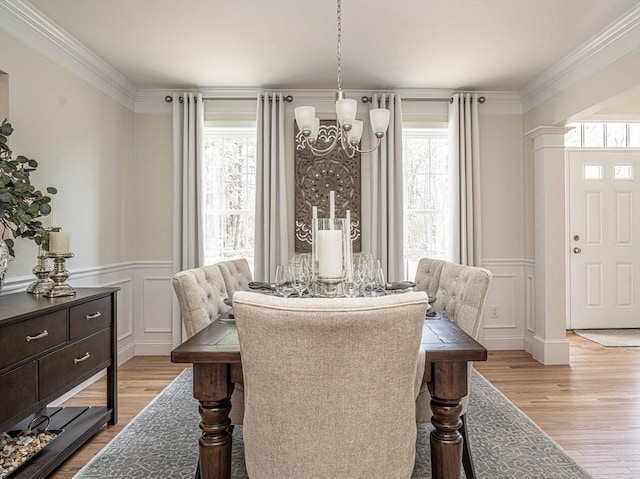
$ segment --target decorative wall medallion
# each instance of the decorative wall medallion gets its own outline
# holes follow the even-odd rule
[[[317,206],[319,218],[329,218],[329,191],[335,191],[335,201],[336,217],[344,218],[346,209],[351,211],[351,234],[354,252],[361,252],[361,179],[360,154],[356,153],[353,159],[348,158],[339,147],[324,157],[316,157],[303,147],[301,141],[302,135],[295,124],[295,251],[299,253],[311,252],[311,229],[312,207]],[[337,124],[335,120],[322,120],[317,142],[318,148],[325,148],[335,139],[335,133],[326,127]]]

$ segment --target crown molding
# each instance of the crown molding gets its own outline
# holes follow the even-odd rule
[[[621,56],[640,45],[640,4],[630,10],[615,22],[542,73],[524,88],[520,93],[525,113],[582,80]]]
[[[137,94],[137,89],[129,80],[56,24],[24,0],[0,0],[0,27],[9,33],[55,62],[76,74],[83,79],[132,111]]]

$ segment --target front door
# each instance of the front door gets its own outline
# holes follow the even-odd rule
[[[609,149],[583,149],[567,149],[570,172],[570,239],[570,329],[607,328],[640,328],[640,149],[613,150]]]

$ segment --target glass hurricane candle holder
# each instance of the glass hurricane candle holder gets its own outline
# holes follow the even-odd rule
[[[314,295],[324,297],[334,297],[343,295],[342,284],[345,280],[347,270],[346,261],[348,257],[349,234],[346,220],[342,218],[317,218],[312,220],[312,254]]]

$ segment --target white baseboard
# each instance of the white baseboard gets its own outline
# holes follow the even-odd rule
[[[524,350],[524,339],[521,337],[510,337],[488,338],[485,336],[483,343],[486,349],[495,351],[498,350]]]
[[[570,362],[570,345],[567,339],[557,340],[545,340],[537,336],[532,337],[531,352],[533,358],[544,365],[568,365]]]
[[[144,341],[136,342],[135,347],[135,356],[169,356],[173,348],[170,340],[168,341],[160,341],[156,342],[148,341]]]

